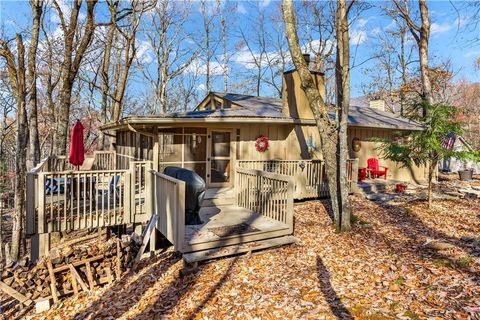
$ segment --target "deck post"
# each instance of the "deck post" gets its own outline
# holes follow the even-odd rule
[[[27,191],[31,192],[31,196],[26,197],[26,233],[30,235],[35,233],[35,199],[37,196],[37,189],[35,184],[36,180],[36,174],[32,172],[27,173],[26,182]]]
[[[124,213],[124,222],[128,224],[132,222],[132,214],[131,203],[131,199],[132,187],[131,189],[132,181],[131,174],[128,170],[125,173],[125,187],[123,199]]]
[[[186,182],[180,181],[177,186],[176,191],[176,197],[173,198],[178,202],[175,204],[176,210],[175,212],[177,219],[176,218],[177,226],[176,224],[177,237],[175,246],[175,250],[182,252],[183,250],[183,245],[185,234],[185,188]]]
[[[135,194],[136,196],[136,175],[135,164],[131,160],[129,164],[130,178],[130,194],[126,195],[130,197],[130,202],[131,214],[134,222],[137,220],[136,213],[137,212]]]
[[[35,233],[31,238],[31,261],[35,261],[40,258],[48,255],[50,250],[50,234],[46,233]]]

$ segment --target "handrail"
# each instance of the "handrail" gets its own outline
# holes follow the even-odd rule
[[[324,161],[319,159],[300,159],[298,160],[237,160],[237,167],[260,170],[291,176],[294,180],[294,198],[299,199],[321,197],[329,197],[328,180]],[[357,183],[358,159],[347,159],[347,181],[351,192],[355,192],[357,187]]]
[[[253,169],[236,168],[236,189],[237,193],[236,200],[237,205],[252,211],[263,216],[279,221],[287,225],[290,232],[293,232],[293,216],[294,182],[292,177],[284,175]]]

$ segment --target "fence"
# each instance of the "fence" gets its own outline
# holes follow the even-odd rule
[[[325,169],[325,163],[321,160],[237,160],[237,167],[247,169],[251,169],[263,171],[285,175],[293,177],[294,185],[294,198],[297,199],[321,197],[329,197],[328,181]],[[357,177],[358,163],[358,159],[349,159],[347,162],[347,182],[351,191],[354,192],[356,187]]]
[[[236,196],[237,205],[255,212],[259,214],[284,223],[291,227],[293,232],[293,191],[294,185],[293,178],[290,176],[257,170],[252,169],[236,168],[236,180],[237,198]]]

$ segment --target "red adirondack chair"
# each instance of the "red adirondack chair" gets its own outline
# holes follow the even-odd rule
[[[373,179],[381,176],[385,176],[384,177],[386,181],[388,167],[383,166],[379,166],[379,162],[377,158],[369,158],[367,161],[367,167],[370,171]]]

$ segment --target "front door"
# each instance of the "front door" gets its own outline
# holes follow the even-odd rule
[[[211,187],[223,187],[230,186],[232,181],[232,172],[231,155],[233,154],[231,142],[232,136],[232,131],[228,130],[211,130],[209,136],[209,157],[207,161],[209,165],[209,171],[207,175],[208,181],[208,185]]]

